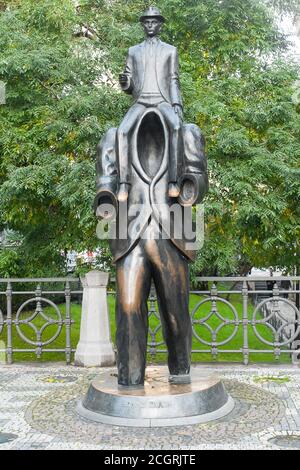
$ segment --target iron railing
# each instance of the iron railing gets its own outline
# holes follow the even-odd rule
[[[14,353],[33,353],[39,358],[44,353],[64,353],[67,363],[71,363],[71,356],[75,349],[71,342],[71,327],[74,322],[71,313],[72,297],[82,295],[82,290],[78,290],[79,279],[73,278],[26,278],[22,279],[0,279],[0,301],[6,298],[5,304],[6,308],[0,311],[0,352],[6,355],[7,364],[12,364]],[[53,344],[63,333],[65,337],[64,347],[49,348],[49,345]],[[46,330],[50,327],[55,328],[50,337],[46,338]],[[21,343],[30,344],[29,348],[17,346]],[[61,310],[62,301],[65,305],[64,314]],[[71,286],[76,284],[77,288],[72,290]],[[45,311],[45,307],[50,307],[49,311]]]
[[[198,290],[191,291],[191,319],[193,330],[193,354],[206,354],[209,359],[223,358],[232,353],[248,365],[251,353],[273,355],[278,359],[284,354],[289,354],[296,363],[300,351],[300,312],[298,303],[300,291],[300,277],[231,277],[227,278],[215,277],[197,278],[198,285],[205,286]],[[13,362],[14,353],[34,353],[38,358],[45,353],[63,353],[69,365],[77,345],[71,343],[71,330],[75,316],[71,313],[74,302],[80,300],[83,292],[78,278],[43,278],[27,279],[0,279],[0,338],[0,353],[4,353],[9,364]],[[149,335],[148,350],[152,357],[162,354],[167,354],[154,289],[152,289],[149,300]],[[115,296],[115,291],[107,291],[108,296]],[[50,337],[46,337],[46,329],[51,332]],[[56,340],[60,340],[60,346],[55,345]],[[285,287],[290,283],[290,289]]]
[[[196,279],[198,283],[210,285],[209,289],[196,290],[189,293],[195,296],[199,296],[199,300],[192,309],[191,314],[193,333],[193,345],[192,354],[209,354],[213,360],[221,354],[240,354],[246,366],[249,362],[250,353],[265,354],[273,354],[277,361],[282,354],[288,354],[292,356],[293,362],[297,362],[300,351],[300,313],[299,308],[296,304],[296,299],[300,292],[300,277],[279,277],[204,277]],[[159,353],[164,354],[168,352],[165,348],[161,348],[164,344],[161,333],[161,325],[157,308],[155,293],[153,289],[150,296],[149,317],[150,324],[153,317],[157,320],[154,329],[149,328],[149,353],[154,357]],[[251,346],[249,338],[255,340],[256,347]],[[290,282],[290,289],[280,287]],[[220,310],[220,305],[226,306],[225,313]],[[266,287],[270,284],[274,284],[271,291]],[[266,288],[257,288],[260,284],[265,284]],[[258,342],[261,347],[257,347]],[[234,348],[229,346],[234,344]]]

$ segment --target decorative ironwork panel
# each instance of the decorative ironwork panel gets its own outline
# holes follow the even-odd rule
[[[273,291],[273,296],[262,300],[256,307],[253,313],[252,323],[253,330],[257,338],[263,343],[274,348],[274,353],[277,358],[281,355],[281,347],[288,346],[293,350],[297,344],[295,341],[299,337],[300,331],[300,312],[294,303],[287,299],[288,298],[281,297],[277,283],[274,284]],[[271,341],[265,338],[262,333],[258,331],[258,327],[263,327],[270,331],[271,331],[273,340]],[[283,306],[289,306],[289,312],[284,312]],[[262,318],[258,318],[259,313]]]
[[[191,293],[200,296],[200,300],[191,311],[191,319],[194,339],[199,345],[199,349],[193,349],[191,353],[210,353],[214,359],[221,353],[226,354],[238,353],[242,355],[244,364],[249,364],[249,355],[253,353],[260,354],[273,354],[277,360],[282,353],[288,353],[296,363],[299,354],[300,342],[300,313],[294,301],[285,297],[300,294],[299,285],[289,290],[279,289],[277,284],[273,278],[215,278],[198,278],[199,283],[212,283],[210,290],[195,291]],[[165,343],[156,337],[161,334],[161,324],[159,314],[156,307],[156,297],[152,288],[150,298],[149,318],[155,319],[156,323],[149,331],[149,351],[153,357],[157,353],[166,353],[166,347],[159,349]],[[300,277],[281,277],[275,280],[286,283],[300,282]],[[237,302],[243,310],[239,313],[234,302],[223,296],[236,296]],[[262,332],[263,328],[267,329],[274,338],[264,337]],[[217,289],[217,283],[228,284],[228,288]],[[267,287],[266,280],[274,283],[272,292]],[[254,337],[258,340],[254,348],[249,346]],[[230,344],[234,339],[239,345],[233,349]],[[263,289],[256,287],[256,283],[266,283]],[[289,316],[285,311],[284,306],[289,306]],[[224,306],[228,310],[224,315]],[[222,304],[222,311],[219,310]]]
[[[216,348],[224,345],[228,343],[236,336],[240,323],[237,311],[233,305],[228,301],[218,296],[218,293],[215,285],[213,285],[210,297],[199,302],[192,312],[193,333],[196,339],[201,343],[211,347],[212,348]],[[224,317],[218,310],[218,303],[222,303],[229,307],[230,311],[233,313],[234,319],[230,320]],[[235,326],[233,332],[226,338],[218,342],[218,335],[224,327],[230,326],[231,325]],[[199,325],[207,329],[211,336],[211,341],[206,340],[198,334],[197,329],[194,325]],[[208,303],[212,305],[210,311],[204,318],[196,319],[197,313],[201,313],[201,307]],[[207,323],[214,317],[220,321],[219,325],[215,328],[213,328]]]
[[[36,297],[36,299],[30,299],[23,303],[16,314],[16,318],[13,322],[16,326],[19,336],[27,343],[36,346],[42,347],[54,342],[56,338],[60,335],[64,322],[60,311],[58,307],[51,301],[45,298],[40,297]],[[51,326],[56,325],[58,326],[57,330],[54,335],[47,340],[42,342],[42,336],[47,327]],[[36,307],[34,311],[29,318],[21,320],[21,317],[24,312],[25,307],[31,305],[29,304],[36,303]],[[43,302],[44,303],[52,307],[57,315],[58,319],[56,320],[51,319],[45,312],[42,306]],[[26,325],[30,327],[34,332],[36,336],[36,340],[34,341],[27,337],[22,331],[21,326]],[[39,315],[46,322],[38,329],[33,322]]]
[[[79,279],[63,278],[50,278],[48,279],[24,279],[0,280],[0,294],[5,295],[7,300],[7,304],[6,315],[0,309],[0,335],[6,333],[6,349],[0,351],[6,353],[8,363],[13,362],[13,354],[17,352],[28,353],[35,353],[38,358],[44,353],[48,352],[53,353],[57,352],[65,354],[66,362],[70,364],[72,352],[76,352],[71,346],[71,327],[74,322],[71,317],[71,296],[74,294],[81,295],[82,291],[72,291],[70,287],[70,283],[74,283],[78,284]],[[62,313],[61,306],[49,297],[54,295],[64,299],[64,306],[65,314]],[[64,347],[56,347],[48,348],[49,345],[53,345],[57,339],[62,337],[64,335]],[[36,287],[34,291],[27,290],[23,287],[29,284],[35,284]],[[15,346],[19,343],[18,339],[31,347],[29,348]],[[15,284],[21,285],[25,290],[23,291],[12,289]],[[50,284],[56,290],[42,289],[41,285],[46,286]],[[6,290],[1,292],[1,286],[6,285]],[[64,288],[58,288],[63,282]],[[29,295],[29,299],[23,299]]]
[[[193,353],[208,354],[214,359],[219,355],[237,353],[243,357],[244,364],[248,364],[251,354],[273,354],[277,360],[283,354],[289,354],[293,362],[298,363],[300,352],[300,312],[297,302],[300,292],[299,286],[300,277],[252,278],[215,278],[198,278],[199,284],[206,285],[206,289],[196,290],[190,293],[199,296],[199,301],[193,298],[195,305],[191,311],[191,320],[193,331]],[[38,357],[47,352],[59,352],[65,355],[66,362],[70,363],[74,349],[71,344],[72,312],[72,302],[75,296],[82,295],[82,290],[71,290],[72,282],[77,288],[79,279],[63,278],[43,279],[0,279],[0,298],[7,301],[1,303],[0,317],[0,352],[5,352],[8,364],[12,362],[14,353],[19,352],[26,353],[33,352]],[[154,288],[150,293],[148,314],[149,330],[148,351],[154,357],[159,353],[167,353]],[[34,284],[34,289],[21,291],[16,287]],[[29,347],[17,348],[17,340],[20,340]],[[55,340],[63,343],[63,347],[55,347]],[[273,283],[273,288],[269,291],[266,281]],[[290,285],[289,289],[283,289],[280,284]],[[65,300],[55,301],[54,294]],[[56,286],[53,291],[49,289],[49,285]],[[5,338],[5,350],[1,348]],[[115,295],[115,292],[108,292],[108,295]]]

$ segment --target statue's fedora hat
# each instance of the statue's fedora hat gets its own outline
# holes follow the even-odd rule
[[[145,18],[154,17],[158,19],[163,22],[165,22],[165,18],[163,17],[158,9],[158,8],[150,6],[144,13],[140,18],[140,23],[141,21],[142,23]]]

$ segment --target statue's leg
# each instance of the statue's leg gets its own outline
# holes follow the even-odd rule
[[[187,260],[180,253],[174,245],[168,240],[157,240],[153,242],[151,262],[153,263],[153,275],[158,299],[158,303],[161,316],[164,338],[168,348],[168,363],[170,374],[175,376],[182,375],[188,375],[190,370],[192,332],[192,326],[189,311],[189,269]]]
[[[169,183],[176,184],[179,178],[180,164],[182,160],[183,147],[183,143],[182,124],[179,117],[174,111],[173,107],[169,103],[165,102],[158,105],[158,108],[162,114],[165,119],[169,129],[170,133],[170,141],[169,164]],[[175,197],[179,195],[174,194]]]
[[[117,328],[116,335],[117,351],[118,381],[119,385],[130,386],[143,385],[145,373],[147,348],[148,324],[148,312],[147,301],[149,294],[151,283],[151,275],[149,262],[143,248],[141,240],[136,247],[126,256],[117,262],[116,267],[117,289],[116,320]]]
[[[121,189],[120,190],[123,194],[119,194],[118,199],[121,200],[126,200],[128,196],[128,192],[126,198],[126,191],[127,185],[130,185],[131,181],[131,177],[130,172],[131,164],[129,156],[131,152],[130,151],[130,144],[129,142],[130,136],[134,128],[145,109],[143,105],[136,103],[129,110],[125,116],[117,131],[117,142],[118,150],[117,154],[118,160],[119,180]]]

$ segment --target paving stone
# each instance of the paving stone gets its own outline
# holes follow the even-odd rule
[[[4,434],[14,434],[14,439],[2,443],[0,449],[111,449],[146,449],[150,450],[161,449],[185,450],[210,449],[270,449],[287,448],[298,448],[300,441],[300,369],[288,366],[284,367],[240,366],[197,366],[223,376],[225,386],[234,399],[236,406],[228,416],[212,423],[174,428],[143,429],[108,426],[83,420],[77,416],[75,409],[78,398],[84,395],[90,380],[108,369],[86,369],[58,364],[36,365],[32,364],[27,366],[15,365],[0,365],[0,378],[1,399],[0,414],[0,430]],[[289,381],[282,383],[274,383],[274,378],[288,377]]]

